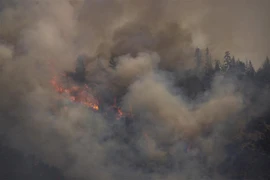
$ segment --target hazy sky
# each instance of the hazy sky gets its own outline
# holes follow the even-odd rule
[[[261,0],[257,1],[253,0],[143,0],[125,0],[105,1],[103,0],[101,6],[106,8],[101,10],[102,14],[96,12],[100,7],[97,6],[94,10],[96,15],[102,16],[106,15],[109,20],[113,16],[120,16],[119,7],[124,4],[128,4],[128,11],[140,13],[141,10],[148,7],[147,15],[143,16],[143,21],[147,21],[147,19],[157,21],[163,21],[167,19],[174,20],[190,28],[192,32],[193,40],[193,45],[201,47],[209,46],[211,48],[213,55],[217,58],[222,58],[225,51],[229,50],[234,55],[244,60],[246,59],[250,59],[254,62],[254,66],[257,67],[264,61],[266,56],[270,54],[270,38],[269,34],[270,30],[269,12],[270,0]],[[91,4],[94,0],[85,0]],[[100,22],[105,22],[106,17]],[[77,0],[82,2],[84,0]]]
[[[225,51],[229,50],[234,55],[244,60],[247,58],[252,60],[255,67],[259,67],[264,60],[266,56],[270,54],[270,38],[269,34],[270,30],[269,12],[270,0],[261,0],[257,1],[253,0],[135,0],[65,0],[75,2],[85,2],[82,12],[80,13],[82,17],[88,19],[89,28],[82,27],[86,31],[81,31],[82,37],[79,41],[90,41],[90,39],[83,34],[93,31],[99,32],[99,36],[103,37],[106,28],[108,32],[113,31],[111,27],[113,23],[120,22],[135,14],[143,14],[141,20],[148,22],[155,21],[173,20],[189,27],[192,32],[193,42],[194,46],[204,47],[209,46],[213,55],[217,58],[222,58]],[[71,11],[61,6],[58,11],[65,16],[65,21],[70,27],[74,25],[70,15]],[[14,0],[12,2],[19,3],[18,7],[22,9],[24,2],[29,2],[33,0],[24,0],[20,1]],[[9,34],[14,33],[14,28],[18,28],[20,22],[8,28]],[[13,10],[3,14],[12,17]],[[27,11],[21,10],[18,14],[31,14]],[[0,0],[0,4],[4,4],[12,1]],[[27,19],[33,19],[35,16],[29,15]],[[5,26],[12,23],[8,23],[3,25]],[[2,19],[5,19],[2,14]]]
[[[236,57],[252,59],[256,67],[260,66],[266,55],[269,55],[270,51],[270,38],[269,34],[270,30],[270,23],[269,19],[270,11],[269,12],[270,1],[266,0],[255,1],[253,0],[201,0],[200,5],[195,8],[202,12],[198,12],[198,21],[194,22],[194,26],[198,28],[204,38],[198,37],[198,44],[207,45],[211,48],[215,55],[222,56],[224,51],[230,50]],[[188,20],[195,13],[192,11],[186,11],[187,15]],[[196,0],[191,3],[198,3]]]

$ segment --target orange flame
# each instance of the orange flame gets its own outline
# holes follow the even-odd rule
[[[66,93],[71,101],[76,102],[78,102],[94,110],[99,110],[99,106],[97,100],[96,100],[86,91],[89,89],[86,85],[83,87],[74,86],[70,88],[66,88],[58,82],[56,77],[53,77],[50,82],[53,87],[57,93],[58,92],[60,94]]]
[[[117,106],[116,102],[116,98],[114,98],[114,105],[112,107],[116,109],[117,113],[117,118],[116,116],[117,120],[119,120],[123,117],[125,116],[125,115],[121,109],[121,108]]]
[[[98,111],[99,109],[99,105],[98,101],[89,94],[89,88],[86,84],[84,87],[75,86],[68,88],[63,85],[58,81],[57,76],[54,76],[50,81],[51,84],[55,91],[60,94],[67,94],[69,99],[74,102],[77,102],[86,106],[93,109],[93,110]],[[128,113],[124,113],[121,109],[121,108],[116,105],[116,99],[114,99],[114,105],[112,106],[117,112],[117,117],[116,117],[118,120],[122,118],[123,117],[128,117],[126,116],[133,117],[132,108],[131,106],[130,108],[130,112]],[[49,68],[52,74],[57,74],[55,70],[53,61],[48,61]],[[61,74],[62,76],[66,76],[66,74]]]

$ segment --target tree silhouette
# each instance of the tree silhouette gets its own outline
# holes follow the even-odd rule
[[[263,84],[260,85],[266,86],[270,84],[270,64],[269,57],[266,57],[266,58],[261,68],[259,68],[256,74],[256,79]]]
[[[195,53],[195,57],[196,69],[199,70],[201,66],[202,60],[201,50],[198,48],[196,48]]]
[[[249,77],[254,77],[255,73],[255,71],[251,61],[249,61],[247,67],[247,72],[246,72]]]
[[[224,63],[223,68],[224,66],[223,70],[225,71],[228,71],[230,69],[231,65],[231,58],[230,53],[231,52],[227,51],[225,53],[224,59]]]
[[[213,71],[213,67],[211,55],[208,48],[206,48],[205,61],[206,61],[205,64],[205,72],[208,73]]]
[[[215,72],[219,72],[221,69],[221,64],[219,60],[215,60],[215,69],[214,67]]]

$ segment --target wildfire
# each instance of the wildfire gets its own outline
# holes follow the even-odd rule
[[[99,105],[99,103],[96,98],[93,97],[90,92],[90,88],[86,85],[82,86],[75,86],[67,87],[63,84],[59,82],[61,82],[58,77],[58,76],[54,75],[50,81],[50,83],[56,92],[60,94],[64,94],[68,96],[68,97],[71,101],[79,103],[92,109],[96,111],[100,110]],[[132,117],[132,110],[130,106],[130,112],[126,113],[123,112],[120,107],[118,107],[116,103],[116,99],[114,99],[114,103],[112,106],[112,107],[116,112],[117,114],[116,119],[119,120],[123,117],[128,117],[126,116]],[[57,74],[54,68],[53,64],[50,60],[48,64],[50,68],[52,74]],[[64,73],[63,76],[66,76]]]
[[[116,116],[117,120],[119,120],[124,116],[125,116],[124,112],[117,106],[116,102],[116,98],[114,98],[114,105],[112,106],[115,110],[116,108],[117,114],[117,118]]]
[[[77,86],[73,86],[69,88],[65,88],[62,84],[57,81],[57,77],[56,76],[52,78],[50,82],[53,87],[57,93],[61,94],[66,93],[71,101],[80,103],[94,110],[99,110],[99,108],[98,101],[91,96],[88,92],[88,86],[81,87]]]

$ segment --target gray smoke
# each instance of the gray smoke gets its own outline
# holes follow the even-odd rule
[[[217,166],[226,157],[224,147],[236,132],[238,127],[228,130],[232,122],[239,121],[236,117],[244,106],[241,94],[236,93],[235,82],[220,75],[215,78],[212,90],[203,94],[200,102],[189,102],[174,85],[174,80],[167,71],[176,72],[193,67],[193,49],[198,45],[211,47],[217,53],[229,48],[240,54],[249,51],[248,46],[244,50],[231,45],[238,40],[233,38],[231,44],[224,41],[228,36],[228,27],[239,33],[243,31],[232,24],[223,23],[221,19],[237,16],[240,5],[227,2],[227,6],[234,7],[231,14],[225,14],[217,10],[225,8],[224,1],[195,1],[135,0],[17,0],[1,0],[0,23],[0,57],[1,71],[0,82],[1,86],[0,121],[1,133],[7,136],[9,145],[25,153],[33,154],[46,163],[58,168],[69,178],[90,179],[165,179],[169,180],[180,179],[200,179],[209,174],[208,168],[213,169],[212,179],[223,179],[217,173]],[[49,82],[54,75],[66,71],[73,71],[76,57],[83,53],[90,56],[86,63],[87,81],[94,82],[93,95],[121,95],[121,110],[130,111],[134,114],[136,135],[132,136],[130,143],[123,143],[122,138],[130,136],[124,131],[124,122],[115,120],[101,111],[97,112],[78,104],[71,102],[66,98],[59,99],[59,94],[53,90]],[[268,51],[263,44],[254,47],[254,56],[259,52],[265,53]],[[115,71],[108,67],[111,56],[115,57],[117,64]],[[188,154],[185,150],[188,144],[194,144]],[[202,136],[207,130],[211,131],[210,135]],[[118,137],[109,138],[116,132]],[[256,29],[248,29],[256,34]]]

